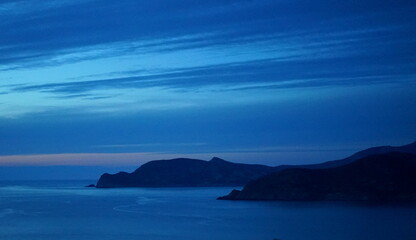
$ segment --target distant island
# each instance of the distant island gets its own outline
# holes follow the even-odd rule
[[[169,160],[157,160],[146,163],[132,173],[122,172],[115,174],[106,173],[102,175],[95,186],[101,188],[148,187],[195,187],[246,186],[241,190],[233,190],[230,194],[217,199],[228,200],[384,200],[416,200],[416,173],[416,158],[416,141],[414,143],[398,147],[385,146],[366,149],[344,159],[315,164],[303,165],[283,165],[275,167],[255,164],[237,164],[215,157],[209,161],[194,159],[181,158]]]
[[[193,159],[181,158],[169,160],[161,160],[151,161],[143,165],[132,173],[120,172],[116,174],[110,174],[106,173],[101,176],[96,185],[97,188],[110,188],[133,187],[202,187],[225,186],[242,186],[250,181],[258,178],[274,171],[273,167],[263,165],[251,164],[242,164],[232,163],[216,157],[208,161]]]

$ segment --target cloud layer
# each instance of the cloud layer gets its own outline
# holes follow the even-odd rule
[[[413,139],[416,129],[410,123],[416,121],[416,114],[408,111],[415,105],[416,33],[415,4],[410,1],[310,1],[303,0],[287,1],[263,0],[166,1],[56,0],[50,1],[8,0],[0,2],[0,133],[4,139],[0,154],[94,153],[94,146],[123,146],[134,145],[140,149],[113,148],[112,151],[189,153],[202,152],[226,152],[231,149],[259,149],[282,144],[290,146],[315,141],[325,144],[337,140],[339,144],[374,143],[403,144]],[[184,146],[175,144],[193,142],[203,145]],[[79,135],[82,131],[90,133],[94,137]],[[104,153],[110,148],[99,148]],[[155,142],[164,144],[152,146]]]

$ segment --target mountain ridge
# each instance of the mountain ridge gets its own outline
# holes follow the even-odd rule
[[[168,160],[157,160],[148,162],[144,164],[131,173],[121,172],[114,174],[110,174],[106,173],[102,175],[96,184],[97,188],[128,187],[193,187],[216,186],[241,186],[250,181],[274,171],[274,167],[256,164],[250,164],[232,163],[216,157],[209,161],[185,158],[179,158]]]
[[[144,164],[131,173],[121,172],[114,174],[103,173],[96,184],[97,188],[137,187],[192,187],[237,186],[242,186],[250,181],[273,172],[294,168],[317,169],[324,169],[337,167],[345,165],[367,156],[395,151],[416,154],[416,141],[406,145],[394,147],[390,146],[382,146],[369,148],[358,152],[344,159],[329,161],[321,163],[304,165],[282,165],[274,167],[258,164],[253,164],[233,163],[217,157],[214,157],[208,161],[198,159],[184,158],[179,158],[167,160],[158,160],[150,161]]]
[[[416,154],[400,152],[387,152],[389,153],[376,154],[364,157],[342,166],[331,168],[312,169],[302,168],[290,168],[275,172],[259,178],[246,184],[242,190],[234,190],[227,195],[217,198],[221,200],[269,200],[302,201],[332,200],[341,201],[416,201],[416,158]]]
[[[348,157],[342,159],[326,161],[321,163],[312,164],[294,165],[281,165],[276,167],[277,170],[281,170],[289,168],[300,168],[298,167],[305,168],[313,169],[326,168],[331,168],[340,166],[345,165],[366,156],[377,154],[381,154],[391,152],[398,152],[411,153],[416,154],[416,141],[402,146],[381,146],[371,147],[357,152]]]

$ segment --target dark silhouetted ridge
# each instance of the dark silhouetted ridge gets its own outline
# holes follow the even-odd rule
[[[393,152],[377,154],[364,157],[343,166],[324,169],[291,168],[272,173],[249,183],[244,187],[242,191],[234,190],[230,194],[218,199],[231,200],[332,200],[355,201],[416,201],[416,155],[411,153]]]
[[[416,141],[406,145],[394,147],[392,146],[381,146],[369,148],[358,152],[346,158],[339,160],[334,160],[316,164],[298,165],[282,165],[276,167],[276,171],[291,168],[302,168],[315,169],[332,168],[342,166],[353,162],[364,157],[377,154],[382,154],[392,152],[399,152],[416,154]]]
[[[215,157],[209,161],[200,160],[196,159],[180,158],[169,160],[161,160],[151,161],[143,165],[132,173],[121,172],[116,174],[103,174],[95,185],[99,188],[132,187],[196,187],[219,186],[241,186],[250,181],[258,178],[274,171],[273,167],[251,164],[238,164],[226,161],[219,158]]]
[[[370,148],[359,152],[349,157],[344,159],[316,164],[295,166],[285,165],[276,167],[272,167],[256,164],[241,164],[229,162],[217,157],[213,157],[210,161],[206,161],[197,159],[181,158],[166,160],[161,160],[151,161],[143,165],[132,173],[120,172],[116,174],[103,174],[95,185],[99,188],[130,187],[196,187],[219,186],[241,186],[251,181],[271,173],[293,168],[312,169],[327,169],[336,168],[347,165],[365,157],[380,154],[384,154],[390,152],[398,152],[416,154],[416,142],[412,143],[404,146],[396,147],[386,146]]]
[[[217,157],[214,157],[208,162],[213,163],[217,163],[219,164],[223,163],[230,164],[230,162],[228,162],[222,159]]]

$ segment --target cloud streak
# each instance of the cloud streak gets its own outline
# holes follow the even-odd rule
[[[316,37],[335,30],[330,26],[342,24],[344,32],[357,28],[354,19],[356,12],[371,6],[372,11],[382,16],[367,15],[360,21],[368,21],[370,25],[364,26],[364,30],[386,26],[383,21],[396,11],[402,11],[408,7],[405,3],[398,9],[397,5],[390,6],[389,13],[377,6],[389,5],[387,2],[377,2],[369,1],[364,4],[344,4],[345,9],[338,9],[331,4],[326,7],[324,1],[318,8],[305,1],[298,1],[297,4],[272,1],[255,2],[251,1],[226,2],[220,1],[211,1],[207,3],[195,3],[191,1],[175,1],[175,3],[167,1],[125,1],[117,3],[110,1],[79,1],[54,1],[37,5],[27,1],[13,1],[3,4],[3,12],[0,16],[0,26],[3,36],[0,42],[1,64],[12,67],[33,65],[39,67],[43,64],[62,64],[67,62],[51,61],[63,55],[83,53],[88,49],[98,49],[116,44],[126,45],[118,50],[120,55],[133,52],[140,53],[150,51],[173,51],[218,46],[226,46],[266,41],[276,38],[276,33],[283,34],[294,32],[301,33],[307,31],[318,31]],[[66,61],[78,61],[90,58],[85,56],[80,58],[74,57]],[[401,26],[403,22],[388,23]],[[104,57],[98,53],[95,58]],[[310,6],[314,11],[306,10]],[[374,22],[380,20],[380,25]],[[319,24],[318,28],[313,24]]]
[[[87,93],[99,89],[123,89],[160,87],[171,89],[195,90],[208,87],[215,87],[216,91],[239,90],[246,90],[252,88],[262,88],[266,89],[281,88],[300,88],[315,87],[363,85],[394,83],[412,83],[415,76],[407,63],[398,64],[393,68],[382,68],[389,64],[389,60],[381,60],[374,64],[362,65],[372,59],[363,59],[349,58],[358,62],[345,67],[346,58],[341,58],[314,60],[286,60],[272,59],[198,67],[178,69],[171,71],[163,71],[159,73],[118,78],[100,79],[85,81],[20,86],[10,89],[15,92],[28,92],[32,91],[49,92],[60,94],[65,94],[64,97],[85,97]],[[301,72],[297,69],[310,69],[307,73]],[[373,71],[373,67],[380,68],[378,72]]]
[[[310,142],[331,142],[348,144],[358,141],[369,143],[389,143],[388,138],[397,143],[405,143],[414,136],[416,115],[408,110],[414,107],[416,67],[416,33],[415,4],[410,1],[369,0],[336,2],[331,0],[308,1],[244,0],[231,1],[157,0],[150,1],[74,0],[33,1],[29,0],[5,0],[0,3],[0,128],[0,154],[94,153],[125,152],[164,153],[168,151],[190,154],[205,151],[233,155],[226,149],[255,149],[246,153],[253,157],[260,152],[266,158],[275,156],[289,157],[260,150],[268,146],[277,146],[289,142],[294,145]],[[186,146],[179,143],[207,143]],[[53,164],[52,157],[44,157],[50,159],[43,164]],[[96,155],[86,155],[81,162]],[[19,157],[24,165],[30,161]],[[70,162],[62,155],[55,157]]]

